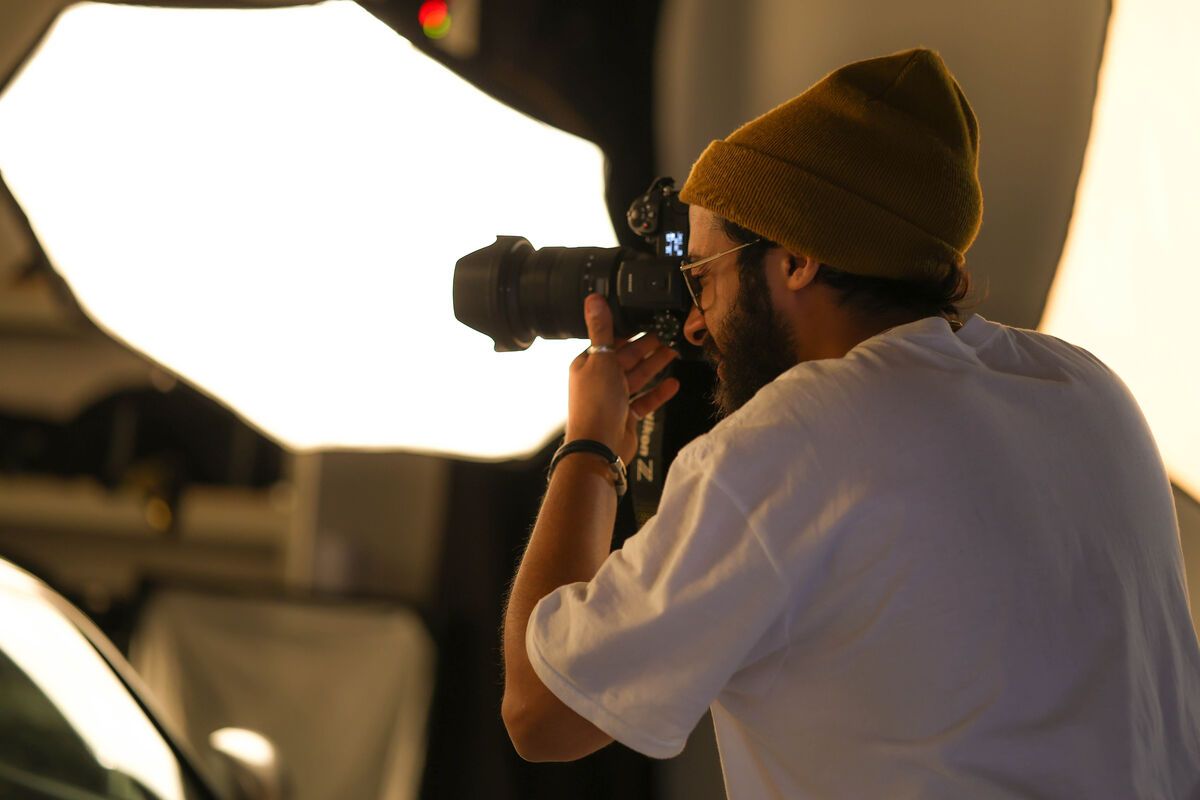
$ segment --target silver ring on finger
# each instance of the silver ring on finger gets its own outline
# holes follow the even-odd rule
[[[615,348],[611,345],[590,345],[585,352],[588,355],[593,355],[603,353],[612,353],[616,352]]]

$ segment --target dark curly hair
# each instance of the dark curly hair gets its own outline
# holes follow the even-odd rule
[[[962,325],[962,311],[978,304],[974,299],[968,301],[972,288],[970,275],[956,264],[947,264],[944,277],[931,280],[902,280],[855,275],[822,263],[815,279],[840,293],[838,304],[866,314],[876,314],[899,310],[922,316],[942,316]],[[766,252],[778,245],[727,219],[721,219],[721,228],[728,237],[739,244],[762,240],[738,252],[738,262],[741,278],[757,281],[762,271]]]

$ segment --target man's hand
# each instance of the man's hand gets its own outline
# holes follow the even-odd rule
[[[607,445],[627,464],[636,456],[636,422],[662,406],[676,394],[680,386],[678,379],[667,378],[652,390],[631,403],[630,398],[640,392],[678,356],[677,352],[663,345],[656,335],[649,334],[633,342],[625,340],[614,342],[611,310],[603,296],[594,293],[585,300],[585,318],[592,345],[608,345],[614,347],[614,353],[581,354],[571,365],[566,441],[592,439]]]

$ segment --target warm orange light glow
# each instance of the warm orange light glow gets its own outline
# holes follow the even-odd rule
[[[1174,483],[1200,498],[1200,332],[1187,309],[1200,298],[1200,261],[1193,236],[1200,216],[1200,95],[1195,48],[1200,38],[1200,5],[1192,0],[1117,0],[1113,12],[1099,80],[1093,126],[1068,237],[1040,329],[1087,348],[1117,372],[1132,390],[1148,419]]]

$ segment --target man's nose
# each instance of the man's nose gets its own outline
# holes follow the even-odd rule
[[[684,335],[688,342],[696,346],[701,346],[707,336],[707,330],[704,318],[697,306],[693,305],[684,325]]]

